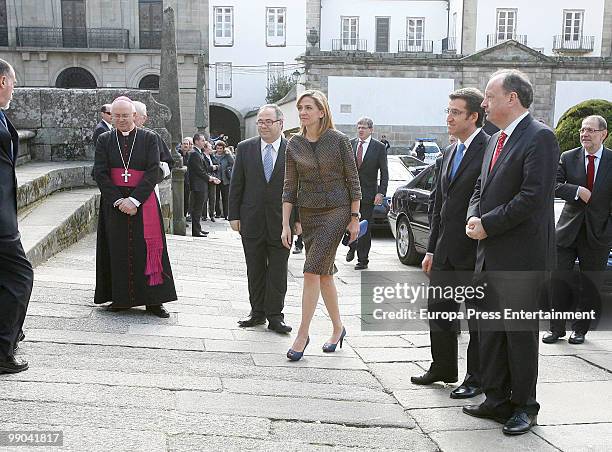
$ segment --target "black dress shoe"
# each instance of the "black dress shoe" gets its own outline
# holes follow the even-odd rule
[[[210,220],[212,222],[216,222],[215,218],[213,217],[211,217]]]
[[[583,333],[575,332],[574,330],[570,336],[569,340],[568,338],[568,343],[576,345],[581,344],[583,344],[585,340],[585,334]]]
[[[208,232],[199,232],[201,233],[192,234],[193,237],[206,237],[208,236]]]
[[[295,247],[293,251],[293,254],[298,254],[302,253],[302,248],[300,247]]]
[[[288,333],[292,331],[292,327],[288,325],[285,324],[284,321],[270,321],[268,325],[268,329],[272,330],[278,333],[284,334]]]
[[[479,418],[490,419],[502,424],[505,424],[511,416],[501,413],[486,406],[483,403],[479,405],[467,405],[462,408],[463,413],[467,414],[471,416]]]
[[[546,344],[551,344],[556,343],[559,339],[564,337],[565,336],[565,332],[561,333],[558,333],[553,331],[549,331],[544,334],[542,338],[542,342]]]
[[[20,344],[20,342],[24,340],[25,338],[23,331],[20,331],[18,339],[14,347],[14,354],[16,354],[19,348]]]
[[[355,250],[352,248],[351,247],[347,253],[346,257],[346,261],[349,262],[353,261],[355,256]]]
[[[163,305],[147,305],[146,308],[147,311],[150,312],[158,317],[163,318],[169,318],[171,314],[167,311]]]
[[[266,323],[266,318],[262,317],[251,316],[243,320],[238,320],[238,325],[241,327],[250,327],[258,325],[261,325]]]
[[[420,376],[412,376],[410,381],[414,384],[421,385],[429,385],[435,382],[440,381],[446,383],[454,383],[458,381],[457,376],[444,376],[436,374],[428,370],[426,373]]]
[[[475,397],[483,392],[481,388],[476,386],[473,386],[462,384],[450,393],[450,398],[455,399],[462,399]]]
[[[15,358],[14,356],[10,356],[5,360],[0,362],[0,374],[5,373],[18,373],[27,370],[29,366],[28,365],[27,361],[19,358]]]
[[[537,415],[531,415],[525,412],[517,412],[506,422],[502,430],[504,434],[509,435],[520,435],[528,432],[531,430],[532,426],[537,425]]]
[[[357,270],[361,270],[366,269],[368,268],[368,264],[366,263],[359,262],[355,265],[354,269]]]

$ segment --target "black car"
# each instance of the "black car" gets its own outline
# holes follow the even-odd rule
[[[406,265],[414,265],[419,264],[427,250],[430,229],[428,211],[430,194],[434,184],[435,169],[434,165],[430,165],[405,186],[398,188],[393,197],[388,216],[390,226],[395,238],[397,254],[401,262]],[[555,223],[561,214],[564,203],[562,199],[555,199]],[[608,264],[608,269],[612,271],[612,252]]]
[[[434,165],[430,165],[424,169],[413,179],[407,184],[398,188],[393,196],[388,216],[389,224],[395,237],[397,254],[401,262],[406,265],[414,265],[419,263],[426,250],[429,237],[429,226],[428,209],[430,193],[433,187],[435,171]]]

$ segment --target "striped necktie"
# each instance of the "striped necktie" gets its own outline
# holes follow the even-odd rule
[[[264,174],[267,182],[269,182],[274,168],[274,163],[272,154],[273,147],[270,143],[265,146],[265,153],[263,161],[264,170]]]

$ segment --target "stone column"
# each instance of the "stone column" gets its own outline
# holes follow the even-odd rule
[[[208,57],[203,53],[198,56],[196,84],[195,117],[195,125],[198,131],[208,135],[209,119],[208,114],[209,110],[208,87],[208,63],[207,65]]]
[[[170,109],[171,115],[170,120],[166,122],[166,127],[171,136],[171,150],[175,163],[172,173],[173,211],[173,234],[185,235],[186,226],[182,200],[184,191],[184,171],[182,157],[176,150],[176,145],[182,141],[182,133],[180,107],[180,95],[178,81],[178,69],[176,40],[175,17],[173,8],[169,7],[163,11],[162,33],[161,42],[160,87],[159,95],[160,101]]]
[[[612,57],[612,0],[605,0],[604,3],[603,24],[602,31],[602,40],[601,57],[606,58]]]
[[[320,50],[321,21],[321,0],[307,0],[306,5],[306,33],[313,36],[309,41],[312,46]],[[310,30],[316,30],[316,33],[319,39],[314,45],[314,33]]]
[[[461,55],[469,55],[474,53],[476,49],[477,16],[478,0],[463,0],[463,11],[461,49]]]

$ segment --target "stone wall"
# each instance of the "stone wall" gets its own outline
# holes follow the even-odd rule
[[[138,100],[146,104],[149,118],[148,127],[155,129],[167,138],[167,132],[164,127],[165,122],[170,116],[169,108],[155,101],[150,91],[114,89],[97,89],[89,90],[73,89],[69,90],[52,88],[17,88],[14,93],[8,114],[17,129],[34,131],[35,135],[29,142],[29,152],[32,160],[58,161],[65,160],[93,160],[95,150],[91,139],[95,126],[100,120],[99,110],[101,105],[112,102],[113,99],[124,94],[134,100]]]

